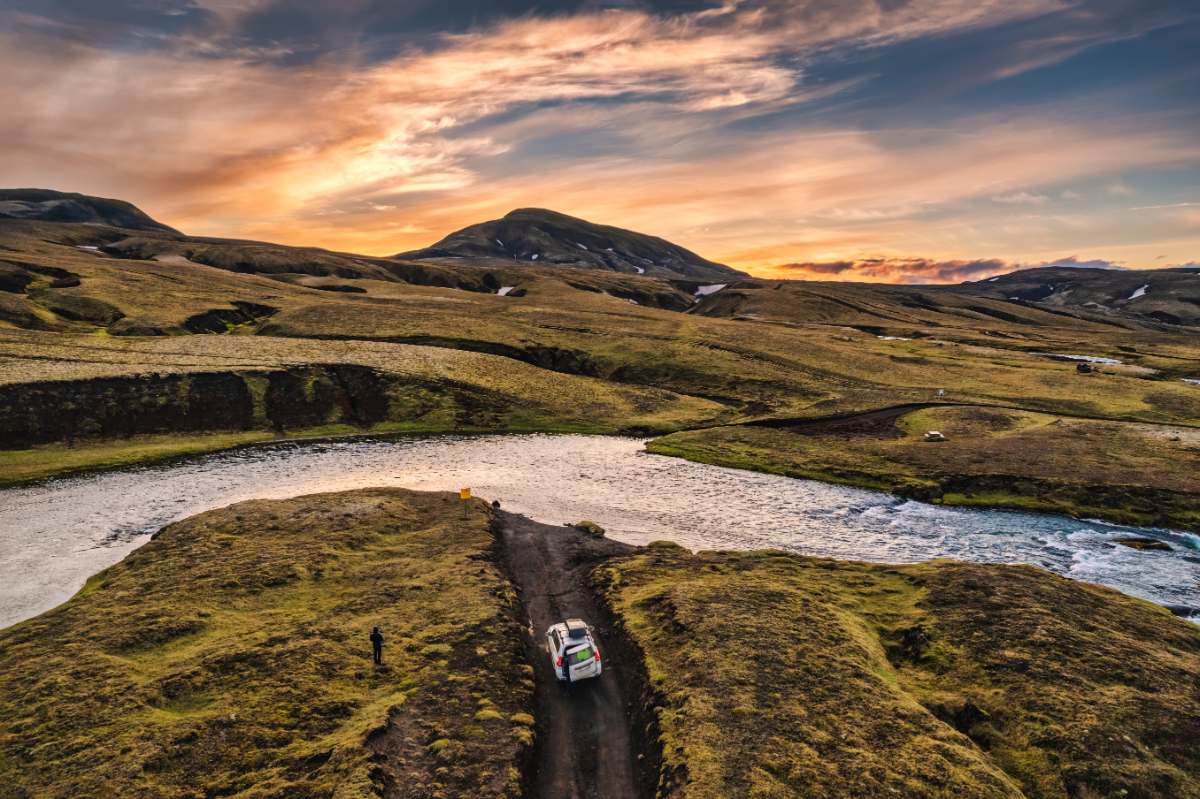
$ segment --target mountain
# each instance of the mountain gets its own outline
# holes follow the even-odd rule
[[[605,270],[630,274],[643,274],[671,279],[696,280],[720,282],[745,277],[743,273],[722,264],[709,261],[686,249],[660,238],[587,221],[544,209],[516,209],[501,219],[476,224],[455,232],[428,248],[395,256],[411,260],[462,259],[494,259],[534,264]]]
[[[0,189],[0,219],[15,219],[58,222],[98,224],[127,229],[165,232],[175,234],[179,232],[153,219],[130,203],[118,200],[94,197],[77,193],[67,193],[44,189]]]
[[[1189,267],[1154,270],[1128,270],[1047,267],[1023,270],[957,286],[958,292],[1010,301],[1096,320],[1128,319],[1158,325],[1194,326],[1200,324],[1200,268]]]

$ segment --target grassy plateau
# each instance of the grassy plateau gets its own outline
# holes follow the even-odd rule
[[[237,797],[518,796],[522,755],[532,739],[528,707],[533,689],[511,613],[512,587],[491,563],[490,517],[482,501],[461,502],[456,495],[375,489],[281,501],[253,501],[206,513],[170,526],[119,564],[95,576],[68,604],[0,632],[0,779],[5,797],[36,799],[55,797]],[[368,633],[379,624],[386,635],[383,667],[373,667]]]
[[[672,544],[653,544],[644,553],[600,567],[595,578],[618,620],[645,655],[663,754],[658,795],[702,799],[730,797],[1028,797],[1032,799],[1200,797],[1200,751],[1194,746],[1200,725],[1200,629],[1148,603],[1026,566],[989,566],[942,561],[899,567],[813,559],[775,552],[688,552]]]

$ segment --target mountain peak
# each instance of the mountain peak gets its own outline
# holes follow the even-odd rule
[[[504,260],[533,265],[584,268],[685,280],[727,281],[745,276],[742,272],[709,260],[661,238],[588,221],[545,208],[517,208],[499,219],[473,225],[453,233],[430,247],[396,256],[411,260],[468,259]]]

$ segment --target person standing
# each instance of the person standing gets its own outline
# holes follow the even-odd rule
[[[382,665],[382,656],[383,636],[379,626],[375,626],[370,635],[373,651],[373,657],[375,665]]]

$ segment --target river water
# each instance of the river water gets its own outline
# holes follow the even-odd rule
[[[66,600],[93,574],[118,561],[165,524],[205,510],[252,498],[276,498],[373,486],[393,486],[424,490],[454,490],[469,486],[477,496],[500,500],[506,508],[552,524],[594,519],[615,538],[637,544],[667,538],[692,549],[779,548],[810,555],[888,562],[910,562],[940,557],[986,562],[1033,563],[1073,578],[1100,583],[1164,604],[1200,608],[1200,537],[1182,532],[1127,527],[1048,515],[938,507],[879,492],[698,464],[645,453],[640,439],[597,436],[501,435],[493,436],[448,436],[265,445],[175,463],[62,479],[0,492],[0,628],[38,614]],[[1122,535],[1148,536],[1168,542],[1172,552],[1137,551],[1111,543]]]

